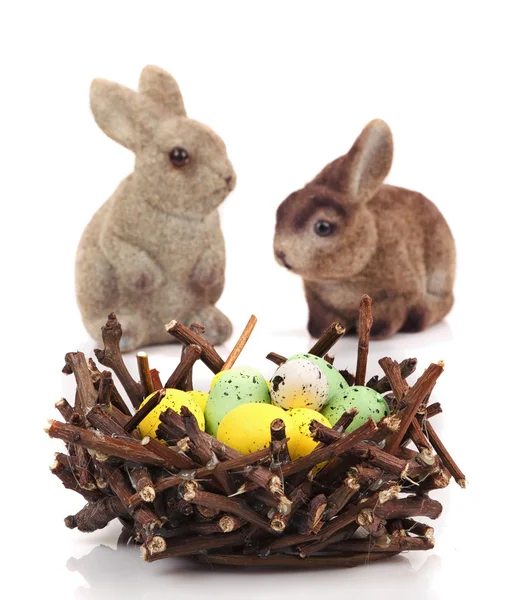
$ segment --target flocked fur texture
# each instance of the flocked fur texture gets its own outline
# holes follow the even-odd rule
[[[371,295],[374,321],[371,333],[373,338],[386,338],[400,331],[421,331],[442,319],[452,307],[455,270],[455,243],[449,228],[443,216],[432,202],[419,193],[382,184],[391,167],[393,152],[392,133],[383,120],[374,120],[366,126],[348,153],[329,164],[305,187],[289,196],[278,208],[274,247],[275,256],[279,263],[302,277],[309,309],[308,330],[316,337],[333,321],[341,321],[349,333],[356,331],[360,298],[364,294]]]
[[[231,334],[231,322],[214,306],[224,287],[225,249],[217,208],[235,186],[236,177],[222,140],[208,127],[187,117],[178,85],[168,73],[154,66],[148,66],[141,72],[138,92],[109,81],[95,78],[91,86],[91,108],[97,124],[109,137],[135,153],[135,169],[117,188],[115,192],[95,214],[83,233],[76,256],[76,284],[77,300],[85,326],[92,337],[100,341],[100,330],[110,312],[116,312],[124,330],[123,348],[129,350],[143,345],[175,341],[165,330],[165,324],[174,319],[187,324],[196,321],[205,325],[207,339],[215,344],[225,341]]]

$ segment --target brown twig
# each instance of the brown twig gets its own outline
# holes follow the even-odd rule
[[[398,519],[417,516],[427,517],[431,519],[435,519],[439,517],[442,511],[442,505],[437,501],[424,496],[410,496],[412,497],[391,499],[383,505],[377,506],[374,511],[375,516],[385,519]]]
[[[376,431],[377,427],[372,419],[368,419],[366,423],[351,433],[344,435],[328,446],[314,449],[311,453],[295,460],[282,467],[282,471],[285,477],[299,472],[307,468],[311,468],[320,463],[342,454],[346,452],[362,440],[371,439],[372,433]]]
[[[443,363],[436,364],[432,363],[419,378],[413,387],[409,390],[404,399],[406,403],[406,408],[400,413],[401,419],[401,423],[398,431],[390,436],[386,442],[386,448],[389,453],[394,454],[398,449],[402,440],[406,433],[419,408],[433,388],[438,378],[441,374],[443,370]]]
[[[465,488],[466,486],[466,478],[464,474],[458,466],[436,433],[432,425],[427,421],[425,425],[428,437],[435,451],[460,487]]]
[[[367,384],[367,387],[370,387],[376,391],[382,394],[386,393],[392,389],[390,384],[386,375],[380,378],[377,375],[374,383],[370,380]],[[415,371],[417,364],[417,358],[410,358],[402,361],[399,365],[401,375],[402,379],[406,379]]]
[[[155,391],[157,391],[163,388],[164,387],[161,381],[159,372],[157,369],[153,368],[151,370],[150,368],[150,373],[153,385]]]
[[[149,362],[147,353],[143,351],[139,351],[136,355],[141,388],[144,396],[148,396],[154,392],[155,390],[150,371]]]
[[[399,488],[393,486],[385,490],[373,494],[356,505],[348,507],[334,519],[329,521],[323,528],[315,541],[301,548],[300,556],[306,557],[316,553],[326,547],[329,543],[329,539],[336,533],[340,531],[350,524],[355,522],[360,512],[366,508],[376,509],[380,505],[386,503],[397,496]]]
[[[279,366],[283,364],[287,361],[287,360],[288,359],[281,355],[274,352],[271,352],[265,357],[269,360]]]
[[[324,517],[327,522],[339,513],[353,496],[357,493],[360,488],[358,481],[353,477],[348,477],[343,480],[342,484],[329,495],[327,501],[327,506]]]
[[[202,357],[202,350],[200,346],[194,344],[190,344],[186,348],[184,352],[182,353],[180,362],[165,384],[165,388],[177,388],[186,381],[186,379],[196,361]]]
[[[75,405],[74,411],[80,414],[83,420],[88,413],[97,403],[98,395],[91,380],[91,376],[86,359],[84,354],[80,352],[73,352],[65,355],[65,362],[74,375],[77,385],[77,393],[76,397],[78,401]]]
[[[131,432],[138,427],[138,426],[150,413],[153,410],[159,405],[165,396],[166,393],[164,389],[152,393],[153,394],[146,403],[141,406],[132,418],[128,421],[124,427],[125,432]]]
[[[142,463],[146,465],[164,466],[165,462],[154,454],[150,452],[138,442],[133,440],[124,440],[115,438],[67,424],[52,420],[45,432],[52,438],[57,438],[69,443],[85,447],[102,455],[109,456],[114,456],[135,463]]]
[[[66,422],[70,422],[74,412],[73,408],[71,406],[65,398],[61,398],[55,405],[55,408],[59,411],[61,415]]]
[[[89,503],[75,515],[71,515],[65,518],[64,522],[67,527],[72,529],[77,527],[79,531],[86,532],[92,532],[105,527],[113,519],[127,515],[127,511],[119,499],[113,495],[109,497],[104,497],[94,502]]]
[[[207,342],[204,338],[194,332],[189,328],[174,319],[166,327],[167,332],[182,343],[188,345],[193,344],[199,346],[201,349],[201,359],[214,373],[218,373],[222,369],[224,362],[212,345]]]
[[[257,566],[291,568],[302,568],[306,569],[313,568],[338,567],[354,567],[358,565],[365,565],[371,562],[375,562],[393,557],[400,552],[382,552],[368,553],[366,550],[363,554],[339,556],[322,556],[302,558],[298,556],[286,554],[269,555],[265,557],[225,554],[217,554],[197,555],[193,557],[197,560],[208,564],[215,564],[231,566]]]
[[[338,371],[350,387],[351,386],[355,385],[355,376],[347,370],[346,369],[342,369]]]
[[[233,366],[246,344],[251,335],[254,328],[257,322],[257,318],[253,315],[252,315],[231,352],[230,354],[224,363],[221,370],[228,370]]]
[[[153,482],[148,469],[142,465],[138,465],[129,469],[128,474],[129,474],[129,478],[135,490],[142,500],[149,503],[154,501],[156,494]]]
[[[131,376],[124,362],[120,349],[120,342],[122,335],[122,330],[115,313],[110,313],[107,322],[102,328],[102,337],[104,345],[104,350],[96,349],[94,352],[99,362],[103,365],[113,370],[127,393],[134,408],[138,408],[144,396],[141,386]]]
[[[118,437],[124,439],[131,439],[132,437],[120,424],[107,413],[103,406],[99,405],[90,411],[88,418],[90,424],[104,434],[108,436]]]
[[[54,463],[50,468],[51,473],[56,476],[62,483],[66,489],[69,489],[83,496],[86,501],[91,502],[99,500],[103,495],[99,490],[95,489],[91,490],[87,490],[81,487],[79,483],[78,478],[75,474],[72,469],[62,462],[56,459]]]
[[[192,459],[170,447],[146,435],[141,442],[142,447],[155,455],[162,460],[162,464],[168,468],[187,469],[196,469],[198,465]]]
[[[260,528],[271,533],[270,523],[261,517],[254,511],[249,508],[242,502],[235,498],[228,498],[219,494],[201,491],[195,481],[182,484],[180,492],[184,500],[191,503],[217,509],[221,511],[233,514],[247,522],[251,523]]]
[[[303,519],[297,524],[298,533],[305,535],[312,533],[317,534],[324,522],[323,518],[327,505],[327,500],[325,494],[318,494],[309,503]]]
[[[336,551],[345,553],[358,552],[369,552],[376,551],[380,553],[386,552],[396,553],[405,551],[426,550],[432,549],[434,546],[433,540],[427,538],[400,536],[386,539],[381,542],[377,542],[374,538],[351,540],[334,544],[328,546],[328,551]]]
[[[201,464],[207,467],[210,473],[224,490],[227,495],[231,495],[235,490],[235,486],[231,476],[227,471],[220,472],[216,472],[215,468],[218,464],[218,460],[213,450],[208,438],[200,429],[195,417],[186,406],[182,406],[180,411],[186,432],[194,446],[194,455]]]
[[[359,336],[358,347],[357,364],[355,378],[355,385],[363,386],[366,378],[366,372],[369,346],[370,332],[373,322],[371,311],[371,307],[372,299],[367,295],[363,295],[360,303],[359,312]]]
[[[113,380],[112,373],[109,371],[105,370],[99,373],[97,380],[98,390],[98,404],[111,405],[116,408],[124,414],[131,417],[131,412],[124,401],[116,387]]]
[[[289,463],[291,460],[287,444],[288,438],[286,438],[286,430],[284,421],[281,419],[276,419],[270,424],[271,438],[271,443],[270,448],[273,459],[274,465],[279,466]]]
[[[384,372],[388,383],[394,395],[394,396],[398,405],[401,401],[407,388],[407,383],[403,380],[399,364],[395,361],[388,357],[384,357],[379,360],[379,364]]]
[[[347,329],[337,322],[333,322],[328,328],[311,348],[308,353],[319,357],[323,357],[345,333]]]
[[[243,533],[240,531],[224,535],[221,533],[213,536],[203,537],[198,535],[188,538],[167,543],[167,547],[164,552],[151,554],[148,549],[142,546],[142,555],[145,561],[150,562],[165,558],[170,558],[182,556],[186,556],[219,548],[226,547],[232,548],[243,544]]]

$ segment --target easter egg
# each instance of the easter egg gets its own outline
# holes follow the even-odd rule
[[[383,396],[374,390],[364,386],[354,386],[348,387],[347,391],[339,393],[329,400],[321,412],[330,422],[333,427],[344,412],[352,408],[356,408],[359,412],[346,430],[350,432],[356,429],[365,423],[370,417],[377,423],[384,417],[390,414],[389,408]]]
[[[201,391],[197,391],[193,390],[186,393],[191,397],[191,398],[197,402],[203,412],[205,411],[207,400],[208,402],[208,392]]]
[[[237,406],[224,416],[217,431],[217,439],[240,452],[247,454],[269,447],[271,439],[270,426],[272,421],[278,418],[284,420],[287,437],[294,437],[294,429],[293,420],[286,411],[274,405],[262,403],[245,403]]]
[[[302,353],[300,354],[296,354],[290,357],[287,361],[288,362],[296,360],[308,360],[317,365],[326,376],[328,382],[329,390],[328,401],[339,392],[347,390],[349,388],[348,384],[344,378],[334,366],[330,364],[322,358],[309,353]]]
[[[218,428],[224,416],[231,410],[241,404],[250,403],[270,403],[270,395],[265,378],[257,369],[250,367],[236,367],[223,372],[222,376],[215,382],[209,394],[205,410],[206,431],[210,434],[216,436]]]
[[[212,389],[217,382],[224,374],[228,372],[228,370],[224,370],[226,371],[221,371],[214,375],[214,376],[210,384],[210,390],[212,390]]]
[[[285,435],[290,438],[288,442],[288,447],[290,455],[293,460],[308,454],[319,444],[311,436],[309,427],[311,420],[315,420],[330,428],[330,423],[327,418],[317,411],[307,408],[294,408],[287,413],[292,419],[294,427],[293,435],[290,437],[288,433]]]
[[[328,381],[322,370],[310,360],[298,359],[292,361],[288,361],[279,366],[271,380],[270,393],[272,403],[285,409],[301,408],[310,408],[319,411],[328,400]]]
[[[180,390],[167,388],[165,396],[161,401],[159,405],[152,410],[141,422],[138,426],[139,433],[143,437],[148,436],[152,438],[156,438],[156,432],[157,428],[161,422],[159,418],[160,414],[169,408],[179,414],[182,406],[186,406],[196,418],[200,429],[205,430],[205,425],[204,414],[197,401],[186,392]],[[151,393],[142,403],[140,408],[151,398]]]

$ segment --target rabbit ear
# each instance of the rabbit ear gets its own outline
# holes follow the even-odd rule
[[[148,65],[143,69],[140,76],[139,87],[140,92],[148,97],[163,108],[177,116],[186,117],[186,113],[182,96],[177,83],[173,77],[168,73],[160,68],[152,65]]]
[[[138,93],[122,85],[102,79],[93,79],[90,90],[90,104],[95,120],[104,133],[114,140],[132,151],[136,150],[136,138],[135,115],[138,102]]]
[[[346,195],[350,203],[365,203],[373,197],[391,168],[393,156],[393,140],[390,128],[383,120],[377,119],[370,122],[363,130],[348,153],[327,166],[316,178],[316,182],[326,185]]]

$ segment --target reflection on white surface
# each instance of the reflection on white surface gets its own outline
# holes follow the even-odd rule
[[[434,591],[434,583],[441,568],[441,560],[435,552],[398,555],[383,562],[346,569],[294,570],[254,569],[208,566],[181,559],[166,559],[150,564],[143,561],[137,548],[119,548],[115,550],[101,544],[81,558],[70,558],[67,563],[67,569],[80,573],[87,584],[78,588],[74,597],[79,600],[103,600],[118,597],[133,600],[168,598],[225,598],[230,600],[248,598],[284,598],[288,600],[298,594],[300,598],[314,597],[320,599],[323,594],[328,598],[355,598],[359,595],[370,599],[385,592],[387,600],[413,598],[431,600],[439,597]]]

